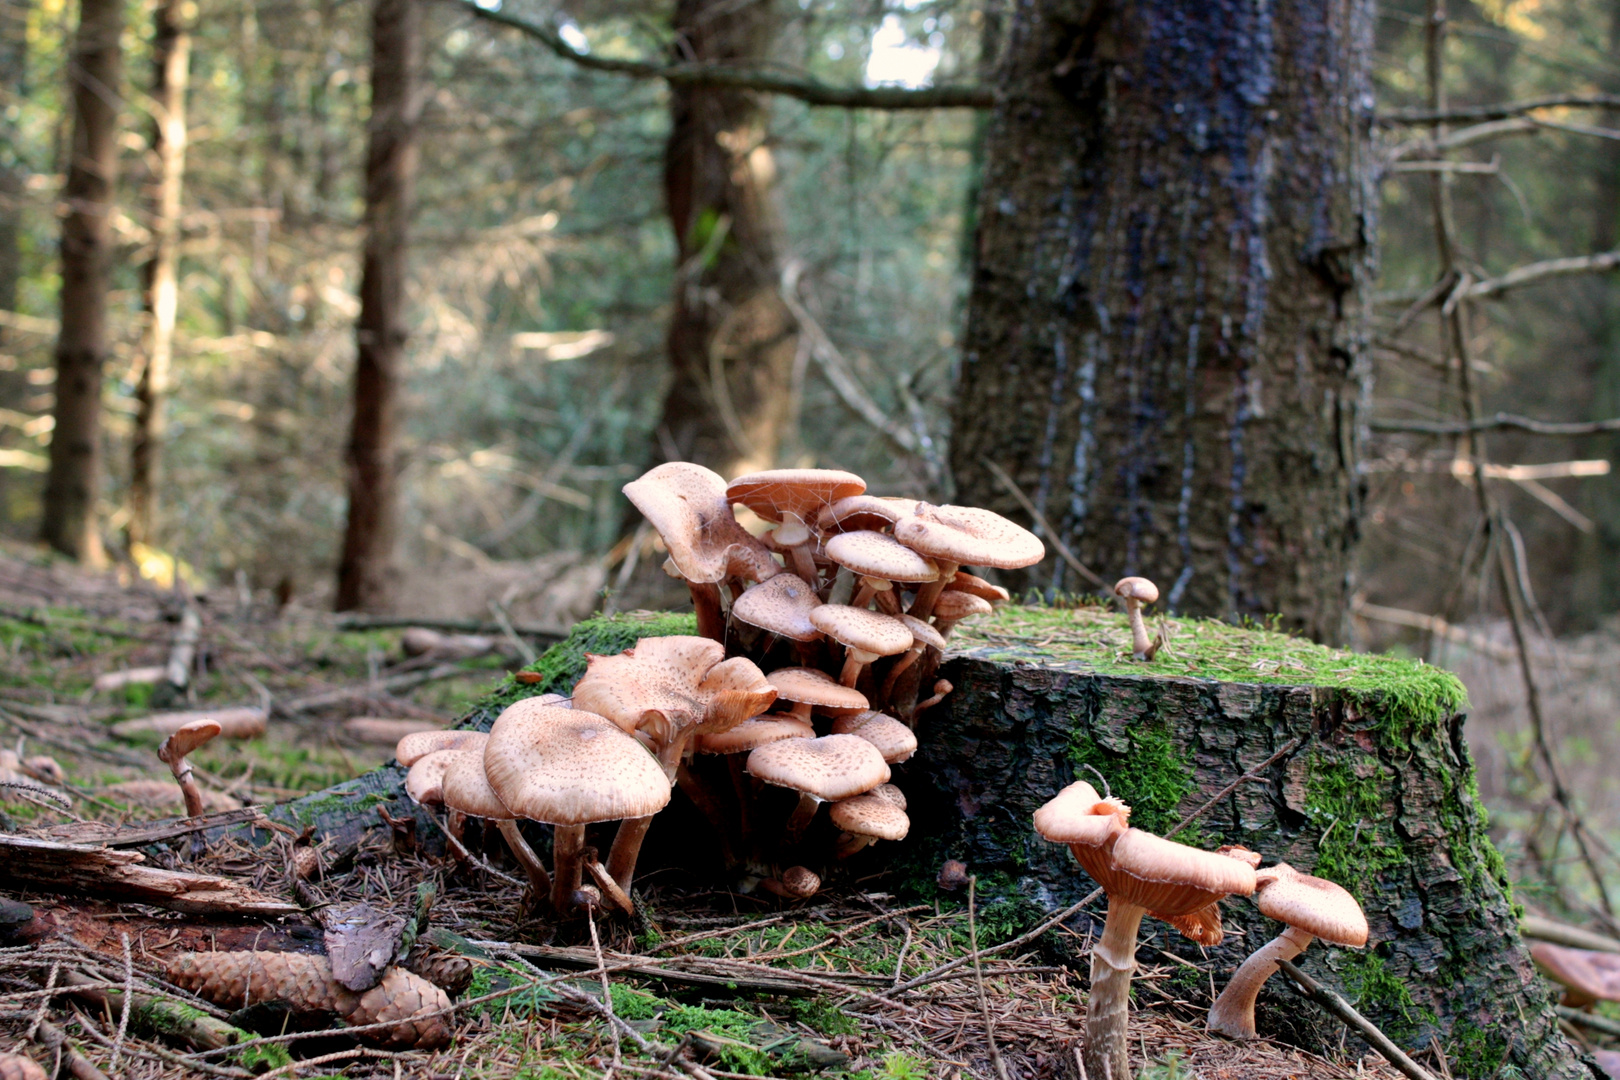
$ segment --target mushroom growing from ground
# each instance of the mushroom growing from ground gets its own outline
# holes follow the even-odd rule
[[[846,647],[846,658],[838,681],[845,687],[854,687],[863,668],[880,657],[898,654],[908,649],[913,643],[913,632],[895,617],[846,605],[823,604],[811,613],[811,618],[819,630]]]
[[[1159,597],[1159,590],[1150,580],[1140,577],[1126,577],[1117,582],[1113,594],[1124,602],[1132,634],[1133,658],[1137,660],[1151,660],[1155,650],[1142,615],[1142,608],[1157,601]]]
[[[1561,1003],[1570,1008],[1588,1008],[1598,1001],[1620,1001],[1620,955],[1557,945],[1538,941],[1530,945],[1531,957],[1543,974],[1564,988]]]
[[[837,470],[809,469],[779,469],[749,474],[735,478],[725,489],[725,496],[730,503],[744,505],[765,520],[777,524],[771,535],[776,544],[788,551],[792,568],[800,578],[819,588],[820,582],[814,559],[815,538],[808,527],[822,508],[843,498],[861,494],[866,488],[865,480],[854,474]]]
[[[417,759],[410,767],[405,778],[404,789],[409,798],[421,806],[443,805],[443,781],[449,765],[456,755],[457,749],[435,751]]]
[[[186,757],[221,733],[221,725],[214,720],[204,719],[187,723],[167,737],[158,749],[158,758],[169,766],[182,791],[188,818],[200,816],[204,811],[202,794],[195,780],[192,766]]]
[[[493,822],[528,878],[535,902],[542,903],[554,893],[554,882],[533,850],[521,834],[515,815],[495,793],[486,775],[484,752],[488,742],[458,748],[446,765],[440,788],[440,798],[448,811]]]
[[[413,733],[402,737],[397,744],[395,756],[400,764],[408,768],[430,753],[467,747],[474,745],[482,746],[488,734],[480,731],[457,729]]]
[[[920,503],[913,514],[894,525],[895,539],[939,564],[940,576],[920,589],[909,611],[915,618],[926,619],[932,613],[934,602],[963,565],[1013,569],[1033,565],[1045,557],[1045,546],[1038,537],[1002,516],[980,508]]]
[[[879,751],[870,743],[856,736],[836,734],[813,739],[790,739],[762,746],[749,753],[747,772],[769,784],[789,788],[799,793],[799,801],[783,830],[788,843],[796,842],[808,826],[821,802],[846,799],[862,794],[889,780],[890,770]]]
[[[904,810],[885,797],[868,794],[834,803],[830,811],[831,822],[842,831],[836,849],[837,858],[847,858],[878,840],[899,841],[909,832],[909,819]]]
[[[730,816],[698,778],[683,767],[678,776],[678,783],[689,798],[709,820],[725,842],[727,863],[733,862],[731,855],[734,828],[744,842],[752,841],[751,799],[745,767],[745,755],[760,746],[786,739],[812,739],[817,736],[813,726],[792,714],[774,713],[751,718],[726,731],[708,735],[700,734],[696,740],[696,753],[724,756],[736,802],[735,817]]]
[[[761,881],[760,886],[770,893],[789,900],[799,900],[811,898],[819,891],[821,884],[820,876],[803,866],[792,866],[783,871],[778,878],[768,878]]]
[[[948,638],[954,626],[964,619],[979,615],[990,614],[994,609],[988,600],[969,592],[950,588],[941,593],[934,603],[933,613],[935,629],[943,636]]]
[[[822,636],[810,619],[810,612],[822,602],[813,587],[795,574],[784,572],[747,589],[732,605],[731,614],[734,619],[795,642],[802,662],[816,663],[817,648],[812,644]]]
[[[1191,848],[1128,826],[1129,807],[1115,799],[1101,799],[1089,783],[1074,782],[1034,813],[1036,831],[1046,840],[1067,844],[1081,866],[1106,891],[1109,901],[1103,935],[1092,948],[1091,991],[1087,1014],[1084,1065],[1089,1076],[1131,1080],[1126,1036],[1130,981],[1135,968],[1136,939],[1142,917],[1149,914],[1201,935],[1194,939],[1209,946],[1220,942],[1218,918],[1211,930],[1212,905],[1227,895],[1251,895],[1256,885],[1255,871],[1244,859]],[[1188,915],[1206,916],[1189,923]]]
[[[1238,1039],[1256,1039],[1254,1008],[1260,987],[1278,970],[1278,960],[1293,960],[1317,937],[1335,944],[1358,947],[1366,945],[1369,930],[1365,915],[1353,896],[1334,882],[1297,872],[1285,862],[1256,872],[1257,903],[1262,913],[1287,925],[1283,932],[1247,957],[1213,1005],[1208,1018],[1208,1029]]]

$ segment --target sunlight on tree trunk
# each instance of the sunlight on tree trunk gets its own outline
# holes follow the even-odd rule
[[[985,462],[1008,471],[1082,562],[1112,578],[1133,572],[1152,577],[1177,612],[1236,618],[1281,612],[1286,626],[1328,641],[1343,633],[1362,488],[1356,473],[1367,379],[1363,292],[1370,273],[1375,205],[1368,175],[1372,2],[1356,0],[1329,8],[1296,0],[1258,8],[1232,0],[1143,0],[1096,6],[1040,0],[1010,13],[999,83],[1003,95],[987,144],[970,309],[954,416],[953,463],[959,501],[1025,517]],[[1083,589],[1058,559],[1011,585]]]
[[[698,462],[728,476],[777,464],[783,435],[792,421],[792,376],[798,329],[779,295],[779,224],[769,202],[775,167],[767,139],[766,110],[760,97],[748,92],[675,85],[670,88],[672,126],[665,154],[664,192],[678,250],[674,303],[667,338],[673,381],[664,405],[659,438],[663,453]],[[779,19],[770,0],[740,5],[724,0],[678,0],[674,17],[677,59],[684,62],[744,62],[765,59]]]
[[[398,493],[398,406],[407,332],[404,309],[408,254],[407,241],[418,155],[417,137],[421,105],[421,15],[417,0],[375,0],[373,15],[372,104],[365,178],[365,238],[357,338],[358,350],[348,464],[348,520],[338,573],[337,610],[376,610],[386,606],[393,585]]]
[[[130,543],[153,544],[160,460],[163,449],[165,400],[168,393],[178,290],[177,278],[180,210],[186,147],[186,100],[190,53],[190,23],[195,14],[193,0],[161,0],[154,13],[152,106],[154,111],[151,151],[154,166],[148,204],[151,236],[151,256],[144,269],[143,305],[147,320],[143,338],[143,356],[136,387],[137,413],[131,448],[130,515],[127,532]]]
[[[20,126],[12,109],[0,110],[0,310],[16,311],[21,273],[21,215],[27,171],[15,148],[22,146]],[[27,43],[28,4],[22,0],[0,0],[0,90],[20,102],[27,99],[28,48]],[[0,369],[0,409],[22,411],[26,395],[26,382],[22,371]],[[0,468],[0,527],[11,523],[15,512],[12,504],[15,497],[13,470]],[[0,349],[9,349],[11,336],[6,327],[0,325]],[[0,426],[0,449],[16,446]]]
[[[60,552],[85,562],[98,563],[103,559],[97,512],[99,489],[102,377],[109,346],[107,303],[113,241],[111,223],[118,164],[118,110],[121,85],[123,5],[114,0],[81,0],[80,16],[68,67],[74,123],[64,196],[66,208],[61,237],[60,330],[56,350],[55,419],[44,500],[42,538]]]

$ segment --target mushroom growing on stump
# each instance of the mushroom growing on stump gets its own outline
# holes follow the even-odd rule
[[[816,528],[825,535],[856,530],[882,531],[891,528],[899,520],[912,514],[919,504],[918,500],[895,497],[881,497],[862,494],[841,499],[822,509],[815,520]]]
[[[696,609],[700,636],[723,641],[725,628],[718,583],[732,576],[755,582],[769,579],[781,570],[768,548],[740,526],[727,500],[725,480],[713,471],[689,462],[670,462],[654,468],[623,487],[623,492],[657,531],[669,552],[669,557],[687,583]]]
[[[870,706],[866,696],[853,688],[843,686],[823,672],[812,668],[782,668],[766,674],[766,680],[776,689],[778,699],[793,703],[792,716],[807,724],[811,723],[813,710],[817,708],[843,710],[847,709],[864,710]]]
[[[528,878],[535,903],[544,903],[554,890],[553,880],[521,833],[514,814],[499,798],[488,781],[485,766],[486,742],[457,749],[446,766],[439,794],[447,810],[493,822]]]
[[[819,630],[846,647],[846,657],[838,682],[845,687],[854,687],[863,668],[880,657],[899,654],[912,646],[913,638],[911,630],[897,618],[847,605],[823,604],[811,613],[811,618]]]
[[[1147,579],[1139,577],[1126,577],[1117,582],[1114,588],[1114,595],[1123,601],[1126,609],[1132,634],[1133,658],[1140,661],[1151,660],[1156,649],[1148,633],[1142,614],[1142,607],[1158,601],[1159,593],[1157,587]]]
[[[916,752],[918,745],[914,732],[903,723],[882,713],[869,710],[837,718],[832,725],[832,734],[851,734],[870,742],[883,755],[885,762],[892,765],[906,761]]]
[[[970,593],[987,601],[994,607],[1008,603],[1011,597],[1007,589],[993,584],[968,572],[959,570],[951,581],[946,585],[947,590],[954,590]]]
[[[1241,858],[1201,851],[1128,827],[1129,807],[1115,799],[1103,799],[1084,781],[1072,784],[1034,813],[1036,831],[1046,840],[1067,844],[1081,866],[1107,892],[1109,902],[1103,935],[1093,947],[1084,1062],[1087,1075],[1115,1080],[1131,1080],[1126,1036],[1130,981],[1134,970],[1137,934],[1142,917],[1149,914],[1201,935],[1194,939],[1209,946],[1220,942],[1218,918],[1211,929],[1212,906],[1225,895],[1251,895],[1256,885],[1255,870]]]
[[[786,739],[811,739],[817,737],[814,727],[791,714],[774,713],[751,718],[726,731],[707,735],[700,733],[695,742],[696,753],[724,756],[736,801],[735,818],[725,811],[696,777],[683,768],[677,779],[681,788],[711,823],[726,843],[726,862],[732,863],[731,846],[733,826],[744,842],[752,841],[751,800],[745,769],[745,755],[760,746]]]
[[[426,806],[443,805],[443,783],[449,765],[455,758],[457,751],[452,749],[433,752],[417,759],[409,768],[404,784],[406,795],[415,803]]]
[[[771,535],[777,544],[788,551],[793,570],[802,579],[819,589],[820,581],[814,559],[815,539],[808,526],[824,507],[843,498],[864,493],[866,482],[854,474],[837,470],[807,469],[781,469],[754,473],[735,478],[725,489],[725,497],[732,504],[743,504],[763,519],[777,525]]]
[[[940,576],[920,589],[908,613],[920,619],[929,618],[936,599],[963,565],[1016,569],[1039,563],[1045,556],[1044,543],[1032,533],[994,512],[978,508],[920,503],[912,515],[894,525],[895,539],[939,564]]]
[[[842,800],[865,793],[890,779],[890,769],[875,746],[857,736],[836,734],[813,739],[790,739],[762,746],[749,753],[747,772],[769,784],[789,788],[799,793],[799,802],[783,830],[788,843],[795,843],[808,826],[821,802]]]
[[[195,780],[192,766],[187,759],[188,755],[220,734],[222,728],[218,722],[210,719],[191,721],[176,730],[165,739],[158,749],[158,758],[168,765],[182,792],[188,817],[199,817],[204,811],[202,794]]]
[[[951,588],[941,593],[935,602],[933,613],[935,629],[943,636],[948,638],[954,626],[964,619],[979,615],[990,614],[993,610],[992,603],[972,593]]]
[[[468,747],[475,745],[481,747],[488,735],[480,731],[458,729],[417,732],[402,737],[397,744],[395,757],[401,765],[409,768],[422,758],[431,753]]]
[[[1213,1006],[1208,1017],[1208,1030],[1240,1039],[1257,1038],[1254,1010],[1260,987],[1278,970],[1278,960],[1292,960],[1306,949],[1315,937],[1339,945],[1361,947],[1367,943],[1369,928],[1364,913],[1354,897],[1334,882],[1297,872],[1285,862],[1256,872],[1257,903],[1262,913],[1287,925],[1283,932],[1250,955],[1238,969]]]
[[[912,646],[893,665],[884,680],[879,696],[879,705],[891,706],[895,689],[902,674],[912,667],[927,648],[931,647],[943,652],[946,645],[946,638],[935,626],[909,615],[903,614],[896,617],[911,631],[913,638]]]
[[[939,575],[938,567],[892,537],[879,532],[859,530],[841,533],[828,539],[825,548],[828,559],[856,574],[860,587],[849,606],[865,609],[877,593],[892,591],[894,582],[921,583],[935,580]]]
[[[899,841],[909,832],[909,819],[905,810],[886,798],[869,794],[836,802],[830,810],[831,822],[842,831],[836,849],[836,856],[841,859],[848,858],[878,840]]]
[[[795,642],[802,662],[815,662],[817,649],[811,644],[821,638],[821,633],[810,620],[810,612],[822,603],[813,587],[795,574],[784,572],[747,589],[733,604],[731,610],[732,617],[742,622]]]

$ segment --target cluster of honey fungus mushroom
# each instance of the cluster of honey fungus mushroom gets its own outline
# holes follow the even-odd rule
[[[1261,986],[1278,968],[1278,960],[1292,960],[1317,937],[1338,945],[1363,946],[1368,939],[1368,925],[1358,902],[1338,884],[1298,872],[1284,862],[1259,870],[1262,855],[1234,845],[1210,853],[1129,826],[1130,807],[1114,798],[1101,797],[1087,781],[1069,785],[1034,813],[1035,830],[1046,840],[1068,845],[1076,860],[1107,894],[1108,906],[1103,933],[1093,946],[1083,1062],[1088,1076],[1130,1080],[1127,1031],[1130,980],[1134,971],[1138,929],[1144,915],[1161,919],[1201,946],[1217,946],[1224,936],[1218,903],[1228,896],[1255,896],[1262,913],[1285,924],[1284,930],[1241,965],[1211,1009],[1209,1029],[1239,1039],[1255,1039],[1254,1004]]]

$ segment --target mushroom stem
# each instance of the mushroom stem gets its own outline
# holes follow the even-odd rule
[[[1132,634],[1133,658],[1137,660],[1149,660],[1152,641],[1148,633],[1142,613],[1143,603],[1138,600],[1126,597],[1125,604]]]
[[[607,866],[607,870],[622,892],[629,893],[634,877],[634,872],[640,849],[652,820],[650,816],[624,819],[620,823],[610,850]]]
[[[939,576],[934,580],[921,585],[907,613],[916,618],[926,621],[932,612],[934,604],[940,594],[955,576],[959,568],[958,564],[936,560],[939,570]],[[1123,1080],[1116,1076],[1113,1080]]]
[[[565,915],[572,907],[574,894],[580,887],[582,879],[582,854],[585,843],[585,825],[559,825],[555,827],[553,850],[554,860],[551,896],[553,906],[559,915]]]
[[[1093,946],[1090,974],[1091,989],[1087,1013],[1083,1061],[1087,1075],[1108,1080],[1131,1080],[1127,1036],[1129,989],[1135,966],[1136,941],[1141,921],[1147,911],[1142,907],[1111,897],[1102,938]]]
[[[1257,996],[1263,984],[1279,970],[1278,960],[1293,960],[1306,949],[1313,939],[1313,935],[1289,926],[1283,932],[1250,955],[1237,970],[1211,1009],[1207,1024],[1208,1030],[1238,1039],[1252,1039],[1257,1037],[1254,1012]]]
[[[873,843],[874,837],[844,832],[839,836],[835,850],[836,857],[840,859],[847,859]]]
[[[861,671],[865,666],[877,658],[877,654],[861,650],[850,646],[846,648],[846,658],[840,676],[840,684],[845,687],[851,688],[855,687]]]
[[[901,606],[898,591],[892,588],[884,591],[879,591],[876,595],[876,604],[879,611],[892,616],[901,615]]]
[[[552,889],[551,878],[532,849],[523,836],[516,820],[502,819],[495,823],[515,858],[527,875],[536,903],[540,903],[550,896]]]
[[[818,589],[820,578],[810,543],[806,542],[794,545],[787,550],[794,573],[814,589]]]
[[[815,815],[821,800],[807,792],[799,792],[799,801],[784,827],[784,836],[789,844],[796,843],[804,833]]]
[[[914,715],[934,706],[943,700],[955,688],[948,680],[937,680],[934,686],[934,695],[918,703],[914,711]]]
[[[185,756],[176,756],[169,764],[172,772],[182,791],[187,817],[199,817],[204,811],[202,796],[193,774],[193,767]]]
[[[899,677],[914,664],[922,652],[924,647],[921,643],[917,643],[897,660],[887,676],[878,695],[880,706],[892,703],[892,695]]]
[[[725,619],[722,609],[720,589],[717,583],[704,583],[687,581],[696,613],[698,635],[723,642],[725,634]]]

